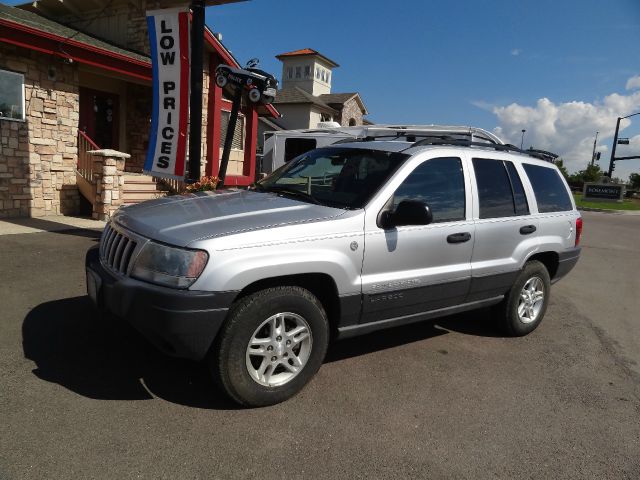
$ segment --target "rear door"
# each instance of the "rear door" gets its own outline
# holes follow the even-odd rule
[[[526,192],[522,181],[523,173],[520,165],[507,155],[483,156],[476,155],[471,161],[476,185],[474,206],[475,240],[471,264],[472,277],[468,301],[473,301],[491,298],[505,294],[514,282],[524,259],[538,250],[539,220],[531,214],[531,201]]]

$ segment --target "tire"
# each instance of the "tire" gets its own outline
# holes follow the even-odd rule
[[[495,310],[500,324],[506,334],[510,336],[524,336],[534,331],[542,321],[547,309],[550,296],[550,277],[545,265],[538,261],[534,260],[526,263],[524,267],[516,279],[506,298]],[[542,298],[539,297],[542,292]]]
[[[291,398],[305,386],[320,368],[326,353],[329,336],[328,320],[322,305],[315,296],[305,289],[292,286],[285,286],[265,289],[243,298],[233,305],[226,321],[218,335],[216,344],[209,358],[209,365],[215,380],[230,397],[239,404],[250,407],[258,407],[276,404]]]
[[[250,101],[254,103],[256,103],[260,101],[261,95],[260,91],[256,88],[254,88],[249,91],[249,95],[248,96]]]
[[[220,88],[224,88],[228,82],[228,81],[225,75],[219,74],[216,78],[216,83]]]

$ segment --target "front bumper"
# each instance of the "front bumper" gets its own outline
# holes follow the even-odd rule
[[[158,286],[127,277],[113,275],[102,266],[99,259],[98,246],[90,249],[86,255],[85,265],[87,277],[87,291],[96,306],[126,320],[161,351],[173,356],[197,360],[202,360],[209,350],[226,316],[228,309],[238,292],[212,292],[180,290]]]

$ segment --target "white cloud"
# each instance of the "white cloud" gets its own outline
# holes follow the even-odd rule
[[[521,54],[522,50],[517,48],[515,48],[511,50],[510,53],[512,56],[517,56]]]
[[[497,117],[499,126],[495,128],[495,133],[507,143],[520,146],[522,129],[526,130],[524,144],[524,148],[533,147],[554,152],[562,156],[569,171],[583,170],[591,157],[595,132],[599,131],[597,150],[603,152],[600,164],[604,169],[609,165],[605,158],[614,133],[617,117],[631,114],[640,111],[640,90],[627,95],[612,94],[599,101],[593,103],[578,101],[555,103],[547,98],[540,98],[534,106],[521,105],[516,103],[506,106],[493,107],[493,112]],[[633,138],[633,144],[625,149],[636,153],[640,144],[640,135]],[[632,123],[627,119],[621,122],[621,132]],[[617,164],[616,173],[622,165]],[[476,102],[476,106],[480,106],[481,102]]]
[[[640,89],[640,75],[636,75],[636,76],[629,78],[626,84],[626,88],[627,90],[631,90]]]

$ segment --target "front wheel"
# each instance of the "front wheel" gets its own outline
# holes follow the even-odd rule
[[[546,312],[550,295],[550,278],[547,268],[541,262],[533,260],[526,263],[513,285],[504,301],[495,309],[505,333],[511,336],[524,336],[535,330],[541,322]]]
[[[226,323],[219,334],[217,343],[210,358],[210,366],[215,379],[230,397],[242,405],[254,407],[270,405],[289,399],[305,386],[321,366],[328,344],[328,321],[321,303],[308,290],[298,287],[287,286],[266,289],[245,297],[232,307]]]

